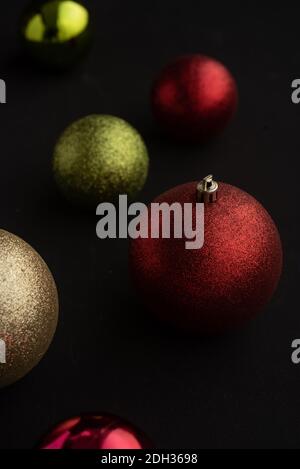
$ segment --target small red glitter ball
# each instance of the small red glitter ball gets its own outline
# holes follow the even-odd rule
[[[270,216],[258,201],[244,191],[227,184],[219,183],[217,201],[204,204],[204,244],[201,249],[193,250],[186,249],[186,238],[177,239],[173,237],[169,239],[139,238],[131,241],[130,254],[130,265],[134,282],[147,308],[160,318],[187,331],[206,334],[216,334],[240,326],[259,312],[271,298],[277,286],[282,271],[282,246],[278,231]],[[183,209],[185,203],[193,203],[193,222],[195,227],[197,192],[197,182],[192,182],[174,188],[158,197],[154,202],[172,204],[178,201]],[[149,226],[152,224],[150,208],[146,214]],[[174,220],[171,216],[171,236],[173,232]]]
[[[134,449],[145,449],[151,447],[145,436],[131,425],[116,417],[108,415],[85,415],[72,418],[56,426],[40,445],[40,449],[89,449],[93,450]]]
[[[212,58],[202,55],[190,55],[177,58],[163,69],[154,84],[152,92],[152,106],[154,115],[160,126],[175,138],[193,141],[201,141],[206,140],[216,135],[224,129],[232,117],[237,108],[238,96],[235,80],[226,67]]]

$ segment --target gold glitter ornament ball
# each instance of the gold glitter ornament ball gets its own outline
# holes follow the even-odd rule
[[[108,115],[89,115],[71,124],[60,137],[54,151],[54,160],[53,165],[55,178],[61,190],[68,199],[78,204],[95,208],[100,202],[114,202],[120,194],[127,194],[129,199],[133,199],[143,187],[148,173],[148,153],[144,142],[139,133],[129,124],[120,118]]]
[[[58,295],[54,280],[46,264],[34,249],[18,237],[4,230],[0,230],[0,388],[9,385],[23,377],[39,362],[47,350],[55,333],[58,317]]]

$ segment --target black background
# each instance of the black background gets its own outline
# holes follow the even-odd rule
[[[300,145],[300,107],[291,103],[291,81],[300,77],[299,8],[263,8],[259,3],[237,7],[225,1],[222,7],[213,2],[168,0],[134,1],[108,0],[89,2],[95,26],[95,45],[91,54],[82,66],[70,73],[61,75],[40,72],[19,56],[16,35],[18,17],[26,2],[16,0],[0,4],[0,78],[7,80],[7,105],[0,105],[0,211],[1,227],[21,236],[39,251],[54,274],[60,293],[60,322],[54,342],[39,366],[21,381],[0,392],[0,448],[31,448],[52,425],[63,419],[84,411],[104,410],[124,417],[143,429],[160,448],[300,448],[300,368],[291,363],[291,341],[300,337],[300,320],[298,300],[299,252],[298,164]],[[285,267],[279,290],[263,315],[238,334],[212,340],[192,340],[166,330],[149,318],[138,301],[128,278],[127,263],[127,241],[99,241],[95,235],[96,217],[85,215],[70,208],[58,193],[52,179],[51,160],[53,147],[60,132],[74,119],[92,113],[109,113],[125,118],[141,132],[149,148],[151,163],[149,178],[140,200],[147,201],[174,185],[201,178],[211,172],[220,180],[236,185],[254,195],[271,213],[279,228],[284,243]],[[153,79],[161,67],[175,55],[202,52],[222,60],[231,70],[237,79],[240,95],[239,111],[234,121],[222,136],[205,146],[180,146],[160,136],[152,120],[149,103],[149,90]]]

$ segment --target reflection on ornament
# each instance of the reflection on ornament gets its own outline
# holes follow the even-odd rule
[[[152,446],[144,435],[138,430],[131,425],[117,417],[109,415],[83,415],[68,420],[56,426],[44,440],[40,446],[41,449],[99,449],[107,450],[110,449],[141,449],[148,448]]]
[[[21,25],[21,34],[23,43],[30,54],[42,64],[59,68],[65,68],[77,62],[85,53],[90,45],[91,37],[90,14],[86,6],[77,0],[45,0],[42,2],[33,4],[23,15]]]
[[[57,323],[58,315],[58,298],[56,286],[52,276],[46,264],[32,247],[16,236],[0,229],[0,320],[1,356],[6,360],[0,360],[0,387],[8,385],[23,377],[38,363],[46,352],[53,338]]]

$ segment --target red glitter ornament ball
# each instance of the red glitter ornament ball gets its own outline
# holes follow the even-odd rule
[[[129,424],[116,417],[108,415],[86,415],[73,418],[62,423],[55,427],[49,435],[45,439],[40,446],[40,449],[89,449],[93,450],[134,449],[143,449],[150,448],[151,446],[144,435]]]
[[[232,117],[237,108],[238,96],[235,80],[227,68],[219,62],[209,57],[202,55],[188,55],[176,59],[165,67],[160,74],[154,84],[152,92],[152,105],[154,116],[163,129],[176,138],[192,141],[204,141],[216,135],[224,129]]]
[[[196,201],[204,201],[204,244],[201,249],[193,250],[186,249],[186,237],[178,239],[173,236],[174,218],[171,217],[171,239],[139,238],[131,241],[130,254],[130,263],[132,275],[136,286],[147,308],[160,318],[187,331],[206,334],[215,334],[238,327],[256,315],[271,298],[277,286],[282,271],[282,246],[278,231],[270,216],[258,201],[244,191],[224,183],[217,184],[211,179],[215,192],[209,188],[205,191],[199,192],[205,181],[210,179],[205,178],[199,186],[194,182],[178,186],[159,196],[154,202],[172,204],[178,201],[182,208],[185,203],[193,203],[193,223],[195,228]],[[149,228],[154,219],[150,207],[147,213]],[[211,199],[217,196],[217,201]]]

